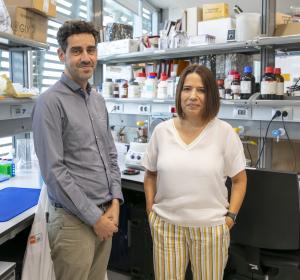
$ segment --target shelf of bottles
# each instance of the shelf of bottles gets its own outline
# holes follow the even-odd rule
[[[212,44],[188,47],[160,50],[153,50],[145,52],[138,52],[123,54],[118,54],[107,56],[102,56],[99,53],[99,62],[102,64],[115,64],[130,63],[151,61],[175,58],[187,58],[202,55],[216,54],[233,53],[248,53],[246,52],[254,53],[259,51],[261,47],[272,46],[276,49],[293,50],[300,50],[300,33],[299,35],[264,37],[259,37],[252,40],[241,42],[232,42],[228,43]]]

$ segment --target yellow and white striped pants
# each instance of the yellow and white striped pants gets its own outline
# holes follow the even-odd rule
[[[159,217],[153,210],[149,215],[149,221],[153,242],[153,253],[155,280],[184,280],[187,266],[190,259],[194,280],[222,280],[224,271],[228,257],[228,250],[230,239],[230,234],[227,225],[223,225],[197,228],[191,227],[186,227],[170,224]]]

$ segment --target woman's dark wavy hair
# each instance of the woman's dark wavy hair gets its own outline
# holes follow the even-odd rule
[[[202,118],[206,121],[208,121],[214,118],[218,114],[220,105],[220,101],[217,83],[213,74],[208,68],[202,65],[192,64],[184,69],[181,75],[177,86],[176,93],[176,107],[177,113],[180,118],[184,118],[184,115],[181,104],[181,95],[184,84],[186,78],[188,74],[194,73],[198,74],[201,78],[203,83],[206,95],[205,96],[205,106]]]
[[[57,40],[61,49],[65,52],[66,52],[67,46],[67,40],[71,35],[85,33],[91,34],[94,36],[96,45],[98,43],[99,33],[91,22],[87,22],[82,20],[72,20],[64,22],[64,23],[59,29],[57,33]]]

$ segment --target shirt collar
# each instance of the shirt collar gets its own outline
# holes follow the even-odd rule
[[[60,80],[62,82],[66,85],[73,91],[80,94],[81,95],[85,95],[83,90],[76,82],[71,79],[64,73],[62,73]],[[86,92],[90,95],[92,87],[91,87],[90,83],[87,83]]]

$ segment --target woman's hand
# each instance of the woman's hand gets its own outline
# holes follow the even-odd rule
[[[225,218],[225,222],[229,229],[229,230],[234,226],[234,222],[233,219],[227,216]]]

